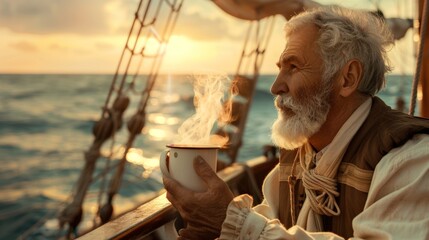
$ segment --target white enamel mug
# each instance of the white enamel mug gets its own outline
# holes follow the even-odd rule
[[[172,178],[179,182],[183,186],[194,191],[201,192],[205,191],[207,188],[204,182],[197,174],[194,169],[193,163],[196,156],[201,156],[215,172],[216,168],[217,162],[217,153],[220,146],[210,145],[198,145],[176,144],[167,145],[168,149],[161,153],[160,160],[160,168],[163,174]],[[179,236],[174,225],[175,219],[159,229],[158,233],[166,239],[175,239]]]
[[[203,180],[198,176],[194,169],[193,163],[196,156],[201,156],[215,172],[216,168],[217,162],[217,154],[220,147],[215,145],[201,145],[179,144],[170,144],[166,146],[169,148],[163,152],[160,157],[160,167],[163,174],[176,180],[185,187],[194,191],[201,192],[205,191],[207,187]]]

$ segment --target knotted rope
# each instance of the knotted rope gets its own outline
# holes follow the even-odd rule
[[[336,179],[321,175],[317,174],[313,168],[309,170],[304,170],[302,177],[303,185],[305,188],[306,197],[309,199],[312,210],[321,215],[332,216],[338,216],[341,212],[337,203],[335,197],[339,196],[337,189],[337,183]]]
[[[308,143],[301,147],[298,152],[300,164],[303,170],[302,179],[306,194],[306,199],[297,220],[297,224],[309,231],[323,231],[323,222],[322,215],[333,216],[339,215],[341,211],[335,197],[339,196],[337,189],[337,181],[336,177],[338,169],[349,143],[368,115],[372,104],[372,99],[369,99],[357,108],[346,122],[342,126],[317,163],[315,168],[310,167],[312,161],[315,155],[311,145]]]

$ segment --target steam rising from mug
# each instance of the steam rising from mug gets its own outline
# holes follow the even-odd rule
[[[178,130],[178,144],[213,144],[221,146],[225,145],[228,140],[219,136],[211,135],[211,131],[214,125],[220,116],[231,115],[226,112],[229,108],[224,108],[224,100],[227,92],[230,86],[230,79],[224,75],[200,75],[195,76],[194,87],[194,96],[195,114],[183,122],[181,126]]]

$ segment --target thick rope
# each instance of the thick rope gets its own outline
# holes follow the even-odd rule
[[[330,177],[317,174],[314,168],[309,170],[306,166],[302,151],[300,151],[300,163],[303,170],[302,176],[302,180],[306,195],[310,202],[310,205],[314,212],[321,215],[334,216],[338,216],[341,212],[339,207],[335,199],[339,194],[337,190],[337,182],[335,178]]]
[[[417,95],[417,91],[420,77],[421,73],[425,43],[424,37],[426,36],[427,28],[429,27],[428,25],[429,11],[428,0],[426,0],[423,5],[422,14],[422,24],[420,27],[421,30],[420,33],[419,48],[417,61],[415,73],[412,88],[411,102],[410,103],[409,115],[414,115],[415,111]]]
[[[259,72],[266,49],[273,31],[274,21],[276,19],[272,16],[263,20],[249,22],[249,26],[244,41],[236,72],[234,78],[241,81],[248,81],[243,86],[253,90],[259,75]],[[234,134],[228,131],[224,131],[224,129],[218,130],[221,132],[223,131],[228,134],[228,139],[236,139],[233,141],[229,141],[229,147],[221,150],[221,151],[226,153],[226,156],[230,159],[228,164],[232,164],[235,162],[241,145],[248,113],[253,100],[254,90],[246,98],[246,103],[238,105],[235,105],[240,113],[239,120],[237,123],[231,124],[238,129]],[[232,86],[234,89],[236,86]]]
[[[141,32],[143,27],[149,27],[153,26],[160,9],[162,3],[166,3],[170,6],[171,2],[160,1],[156,11],[154,20],[149,20],[149,24],[145,25],[145,21],[148,16],[151,1],[148,0],[142,16],[138,16],[144,0],[140,0],[137,10],[136,9],[134,20],[130,29],[126,43],[124,47],[104,105],[102,109],[100,120],[96,124],[93,131],[95,138],[90,148],[85,154],[85,163],[78,181],[73,190],[73,199],[67,207],[63,209],[59,218],[62,226],[66,223],[69,225],[69,232],[75,232],[77,226],[80,222],[82,213],[82,205],[90,184],[94,182],[93,175],[96,163],[100,155],[100,148],[108,139],[112,140],[111,153],[113,152],[112,147],[114,144],[114,138],[115,132],[119,129],[122,124],[122,116],[128,105],[129,100],[123,92],[124,87],[132,61],[136,57],[144,58],[144,47],[141,52],[136,53],[137,42],[139,41]],[[109,158],[104,170],[101,175],[104,178],[108,171],[113,169],[110,165]],[[105,191],[104,186],[104,180],[102,180],[98,201],[100,205],[102,199],[101,194]],[[126,145],[131,146],[136,134],[131,134]],[[124,71],[119,86],[116,86],[119,74],[121,69]],[[137,111],[143,117],[142,104],[141,103]],[[135,28],[139,28],[134,40],[132,39]],[[154,83],[150,83],[150,89],[145,89],[145,93],[149,93]],[[125,52],[130,52],[129,59],[125,59]],[[152,68],[151,76],[153,76],[153,70],[159,70],[159,65],[155,68]],[[134,79],[139,75],[139,68],[134,74]],[[114,93],[117,95],[115,101],[111,100]],[[109,196],[107,201],[111,202],[113,196]],[[123,163],[116,166],[122,168]],[[125,152],[123,158],[124,160],[127,152]],[[113,185],[117,186],[120,184],[116,183]],[[178,9],[171,7],[175,11]],[[116,194],[117,189],[113,190]],[[135,41],[133,44],[131,40]]]
[[[145,109],[147,105],[150,94],[154,86],[163,57],[165,53],[165,47],[172,34],[176,22],[183,2],[183,0],[174,0],[173,4],[165,1],[160,1],[157,7],[154,19],[147,25],[144,24],[144,20],[142,20],[136,41],[133,47],[132,54],[126,68],[126,72],[124,75],[124,79],[125,79],[131,63],[131,58],[136,55],[142,58],[147,57],[153,58],[155,59],[148,76],[148,82],[145,89],[141,93],[141,98],[135,113],[128,123],[129,136],[125,146],[125,150],[113,176],[110,181],[109,188],[107,191],[107,202],[100,209],[100,217],[103,222],[107,222],[111,218],[113,211],[113,199],[119,190],[122,180],[127,160],[127,154],[132,147],[135,139],[141,132],[145,123]],[[143,47],[139,54],[136,54],[136,49],[138,38],[143,27],[151,27],[150,35],[159,42],[159,46],[155,55],[151,56],[145,55],[144,51],[145,47]],[[161,8],[163,2],[167,3],[170,11],[166,20],[165,27],[160,35],[153,27],[156,22],[156,18]],[[133,86],[136,78],[139,74],[140,67],[142,62],[140,61],[132,83]],[[149,2],[143,17],[145,20],[150,3]]]
[[[297,180],[297,176],[295,174],[296,166],[299,159],[299,154],[296,154],[295,158],[293,162],[291,170],[291,174],[288,176],[289,194],[290,206],[290,210],[292,226],[296,225],[296,215],[295,211],[296,207],[295,198],[295,185]]]

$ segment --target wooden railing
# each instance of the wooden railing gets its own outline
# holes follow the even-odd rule
[[[135,209],[113,220],[78,238],[80,240],[113,239],[157,239],[155,232],[158,229],[178,217],[177,212],[166,198],[166,194],[164,193],[159,196]],[[218,176],[228,184],[235,194],[247,193],[253,196],[256,202],[261,201],[261,194],[260,189],[263,179],[270,170],[277,164],[277,160],[269,160],[265,157],[259,157],[242,164],[234,164],[218,172]]]

